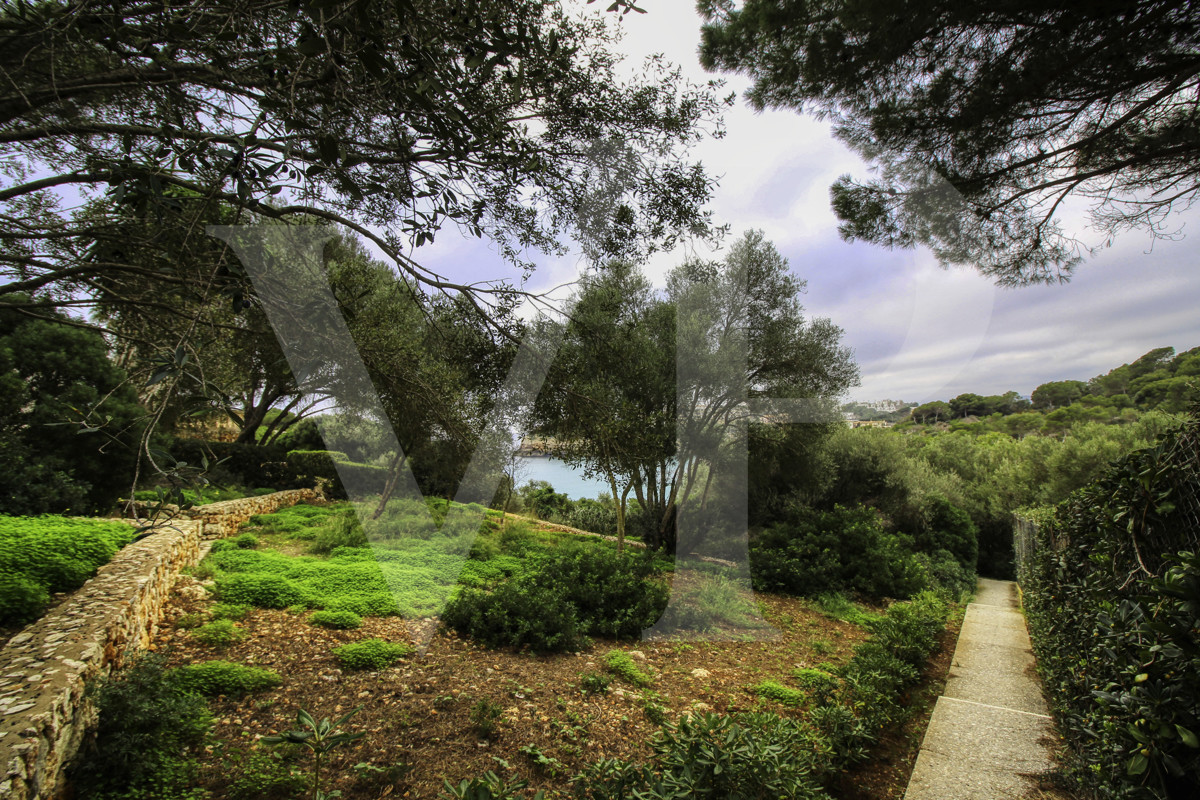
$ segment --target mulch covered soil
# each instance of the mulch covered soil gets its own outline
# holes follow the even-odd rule
[[[173,628],[170,620],[203,611],[209,604],[197,586],[182,586],[152,647],[166,654],[172,665],[219,659],[274,669],[284,678],[282,687],[238,699],[219,697],[211,705],[217,719],[215,734],[229,748],[267,748],[256,742],[260,736],[294,728],[297,709],[304,708],[316,717],[335,717],[364,706],[346,727],[367,736],[333,753],[326,790],[340,789],[346,798],[408,797],[437,798],[446,778],[455,783],[490,770],[504,777],[521,776],[532,786],[567,793],[569,777],[603,756],[645,760],[652,754],[647,742],[658,727],[641,691],[614,678],[607,695],[585,694],[580,687],[584,673],[605,673],[602,656],[615,647],[629,652],[639,667],[654,676],[653,698],[672,722],[691,710],[785,712],[785,708],[757,697],[747,688],[769,678],[786,683],[795,668],[845,663],[866,633],[854,625],[827,618],[801,600],[759,594],[768,620],[783,633],[777,641],[599,642],[585,651],[544,656],[482,648],[445,630],[436,634],[423,654],[415,654],[380,672],[357,672],[340,669],[331,652],[334,646],[370,637],[408,642],[407,624],[399,618],[366,618],[360,630],[338,631],[319,628],[286,611],[254,610],[239,624],[246,638],[223,651],[198,644],[185,630]],[[483,700],[503,709],[494,732],[482,736],[470,713]],[[384,769],[402,762],[401,775],[355,777],[354,765],[364,762]],[[232,773],[206,769],[204,780],[217,798],[229,796],[222,783]]]

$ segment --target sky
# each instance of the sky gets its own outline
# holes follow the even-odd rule
[[[942,269],[927,250],[891,251],[870,244],[849,244],[839,239],[827,189],[840,174],[868,177],[868,166],[830,134],[829,125],[789,110],[754,112],[741,96],[749,83],[741,77],[709,75],[698,65],[699,21],[692,0],[644,0],[645,15],[629,14],[620,21],[626,36],[615,48],[626,53],[631,69],[652,53],[662,53],[696,83],[720,76],[740,97],[725,113],[726,137],[703,142],[692,152],[720,182],[711,204],[715,222],[731,226],[730,243],[748,228],[762,229],[808,287],[803,303],[810,317],[828,317],[844,331],[843,342],[854,350],[862,384],[848,391],[847,400],[899,399],[916,402],[950,398],[964,392],[995,395],[1012,389],[1024,395],[1048,380],[1090,379],[1162,345],[1184,350],[1200,345],[1200,212],[1178,215],[1174,221],[1181,234],[1175,241],[1154,240],[1145,232],[1126,233],[1098,255],[1082,264],[1069,284],[1003,290],[970,269]],[[512,274],[499,257],[478,241],[443,240],[414,254],[420,261],[452,276],[466,268],[473,274]],[[542,291],[575,279],[584,263],[576,254],[562,259],[542,258],[526,289]],[[667,270],[690,253],[717,259],[722,254],[704,249],[656,255],[646,271],[660,283]],[[1081,224],[1079,232],[1085,241],[1096,240]]]

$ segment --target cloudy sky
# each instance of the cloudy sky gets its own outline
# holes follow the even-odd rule
[[[1132,360],[1152,348],[1169,345],[1181,350],[1200,345],[1200,214],[1182,215],[1175,220],[1183,235],[1176,241],[1152,241],[1147,233],[1126,234],[1079,269],[1069,284],[1000,290],[971,270],[942,270],[927,251],[894,251],[840,240],[828,199],[828,186],[842,173],[865,177],[867,166],[829,134],[828,125],[789,111],[753,112],[741,98],[725,115],[727,137],[703,143],[694,153],[720,181],[712,206],[717,223],[730,225],[734,238],[749,227],[762,229],[809,287],[804,303],[810,315],[828,317],[840,326],[860,365],[863,383],[848,394],[853,399],[943,400],[967,391],[988,394],[1014,390],[1027,395],[1043,381],[1062,379],[1086,379]],[[620,47],[636,65],[648,54],[662,52],[697,83],[713,78],[698,66],[699,21],[692,0],[645,0],[646,15],[629,14],[621,24],[627,33]],[[479,243],[445,241],[416,255],[424,262],[452,275],[470,262],[472,274],[510,274],[499,259]],[[528,288],[540,291],[574,278],[583,263],[575,256],[564,259],[542,259]],[[665,254],[648,265],[650,274],[660,276],[684,254]],[[747,81],[726,75],[727,88],[743,93]]]

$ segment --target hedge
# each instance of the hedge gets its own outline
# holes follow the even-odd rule
[[[1071,749],[1071,775],[1086,789],[1103,798],[1160,800],[1200,796],[1200,559],[1193,520],[1200,505],[1200,426],[1194,416],[1183,429],[1166,434],[1155,446],[1125,456],[1102,479],[1072,495],[1035,527],[1033,553],[1022,566],[1019,576],[1034,647],[1059,728]]]

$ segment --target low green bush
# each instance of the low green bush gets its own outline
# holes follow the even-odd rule
[[[24,624],[37,619],[50,603],[50,593],[43,583],[27,575],[15,574],[2,574],[0,578],[0,624]]]
[[[295,604],[306,604],[311,597],[293,582],[281,576],[267,573],[230,573],[218,575],[216,579],[216,594],[222,600],[229,603],[246,604],[262,608],[282,609]]]
[[[821,735],[799,720],[786,719],[772,714],[743,714],[728,716],[707,713],[688,716],[656,733],[650,743],[656,755],[653,765],[639,764],[613,759],[602,759],[576,777],[576,796],[582,800],[623,800],[630,797],[654,800],[685,798],[710,798],[714,800],[750,800],[754,798],[788,798],[792,800],[829,800],[819,781],[829,771],[830,749]]]
[[[238,696],[270,689],[280,685],[282,681],[278,674],[270,670],[223,661],[215,660],[177,667],[173,670],[175,683],[182,689],[207,696]]]
[[[629,683],[642,688],[653,684],[653,678],[638,668],[633,659],[627,652],[619,650],[611,650],[604,657],[605,666],[614,674]]]
[[[361,627],[363,620],[361,616],[351,611],[345,610],[320,610],[314,612],[309,618],[309,623],[323,627],[335,629],[355,629]]]
[[[752,690],[761,697],[789,706],[796,707],[802,705],[808,696],[805,692],[785,686],[775,681],[768,680],[759,683]]]
[[[209,614],[212,620],[220,620],[224,619],[238,621],[244,619],[248,614],[252,607],[244,604],[217,603],[210,609]]]
[[[245,632],[234,625],[233,621],[229,619],[217,619],[192,630],[190,634],[196,641],[208,646],[218,648],[225,648],[244,638]]]
[[[500,585],[492,591],[465,588],[447,604],[442,615],[442,621],[460,634],[492,647],[508,646],[531,649],[536,652],[558,652],[577,649],[584,644],[584,638],[573,606],[552,588],[526,584],[513,580]]]
[[[623,553],[590,543],[571,543],[538,561],[528,582],[554,588],[566,602],[573,606],[582,629],[587,635],[617,638],[637,638],[661,616],[668,603],[669,591],[661,582],[652,580],[657,570],[649,554],[628,550]]]
[[[789,517],[764,530],[751,541],[750,552],[754,588],[763,591],[776,591],[810,597],[833,592],[853,592],[869,597],[907,598],[928,587],[926,573],[905,537],[886,532],[876,511],[863,506],[848,508],[837,506],[831,512],[794,508]]]
[[[937,595],[923,595],[912,603],[896,603],[876,624],[876,635],[857,648],[840,681],[819,669],[797,673],[797,679],[812,684],[816,694],[829,689],[824,701],[809,711],[806,719],[793,719],[767,713],[731,715],[695,714],[665,727],[651,741],[655,759],[646,765],[607,758],[594,764],[575,778],[576,797],[582,800],[709,798],[715,800],[787,797],[802,800],[829,800],[822,783],[867,755],[868,745],[909,710],[900,707],[905,688],[918,679],[918,671],[910,664],[919,648],[932,646],[927,631],[935,625],[944,627],[948,608]],[[765,697],[802,702],[805,693],[768,681],[757,687]]]
[[[380,670],[389,666],[399,659],[412,653],[412,649],[408,644],[390,642],[376,638],[370,638],[333,648],[333,653],[343,668],[359,670]]]
[[[0,575],[5,579],[0,584],[0,626],[30,621],[43,614],[52,593],[74,591],[86,581],[122,547],[133,539],[134,529],[130,525],[115,521],[68,518],[55,516],[27,517],[0,516]]]
[[[348,509],[332,517],[319,529],[310,547],[311,552],[318,554],[329,554],[338,547],[363,548],[368,546],[367,536],[353,511]]]
[[[82,749],[67,772],[78,797],[113,797],[182,798],[195,783],[196,767],[192,757],[204,742],[211,727],[212,718],[204,698],[181,685],[177,672],[165,668],[164,659],[146,655],[128,667],[90,686],[87,692],[96,704],[98,715],[94,738]]]

